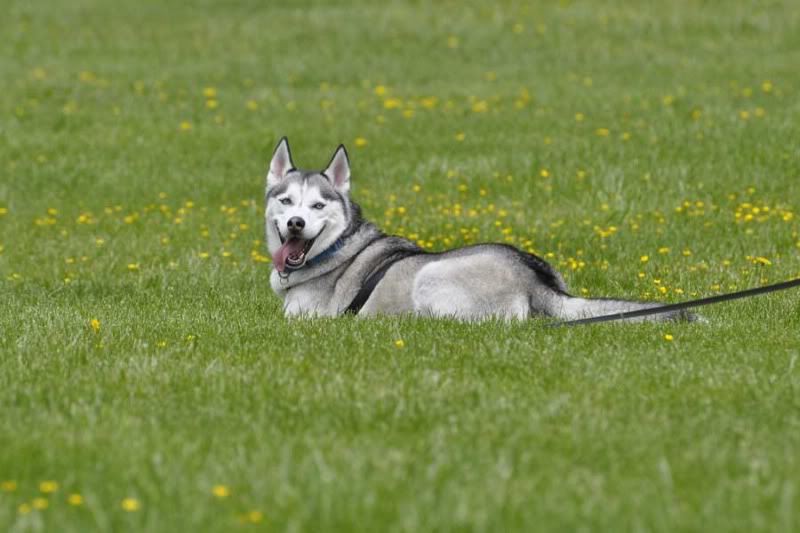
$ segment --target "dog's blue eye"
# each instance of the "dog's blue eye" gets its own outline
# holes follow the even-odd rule
[[[318,202],[311,207],[314,209],[320,210],[323,209],[325,206],[325,204],[321,203]]]
[[[283,205],[289,205],[292,203],[290,198],[287,197],[285,198],[280,199],[280,203]]]

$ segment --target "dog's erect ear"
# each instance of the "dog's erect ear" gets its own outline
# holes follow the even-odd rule
[[[287,137],[282,137],[273,154],[267,178],[267,189],[276,185],[285,177],[287,173],[295,168],[291,158],[290,150]]]
[[[340,145],[334,154],[328,166],[323,172],[332,182],[335,188],[343,192],[349,191],[350,183],[350,168],[349,159],[344,145]]]

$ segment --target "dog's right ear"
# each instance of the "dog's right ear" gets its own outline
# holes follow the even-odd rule
[[[271,160],[269,170],[267,177],[267,190],[278,184],[285,177],[287,173],[295,169],[291,156],[290,150],[287,137],[283,137],[276,147]]]

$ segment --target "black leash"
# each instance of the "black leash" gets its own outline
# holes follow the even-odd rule
[[[641,317],[677,311],[739,299],[788,289],[800,286],[800,278],[793,280],[751,289],[674,304],[652,308],[575,320],[547,324],[547,327],[556,327],[581,325]]]
[[[402,259],[415,255],[418,255],[422,252],[411,250],[401,250],[391,255],[378,270],[371,274],[348,307],[345,309],[344,314],[350,314],[357,315],[370,297],[378,284],[383,278],[388,270],[396,263]]]

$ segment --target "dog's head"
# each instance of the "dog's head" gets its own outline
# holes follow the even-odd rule
[[[279,143],[274,152],[267,177],[266,190],[266,232],[268,248],[277,271],[299,268],[334,244],[347,229],[351,219],[351,205],[349,200],[350,170],[348,156],[343,144],[338,147],[326,169],[322,171],[305,171],[295,168],[291,158],[288,140],[284,137]]]

